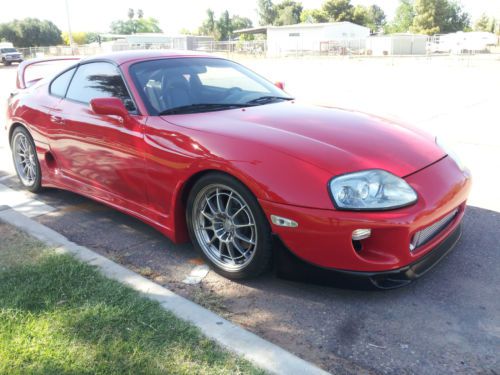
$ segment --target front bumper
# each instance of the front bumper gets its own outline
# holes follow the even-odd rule
[[[21,55],[20,57],[14,56],[5,56],[4,58],[6,62],[19,62],[19,63],[23,61],[23,57]]]
[[[276,266],[276,272],[279,277],[290,280],[339,287],[345,287],[361,289],[393,289],[405,286],[424,275],[442,260],[448,253],[452,251],[462,234],[462,227],[460,224],[446,239],[430,252],[415,262],[402,268],[389,271],[371,272],[363,272],[329,269],[322,268],[303,261],[297,257],[286,248],[278,237],[274,237],[274,259]]]
[[[358,212],[317,209],[284,205],[266,201],[259,201],[267,215],[273,214],[294,220],[300,225],[296,228],[272,226],[273,231],[290,251],[299,259],[314,266],[342,272],[361,272],[367,275],[384,272],[393,272],[400,273],[428,256],[457,231],[464,214],[466,201],[470,190],[471,181],[468,172],[462,172],[451,158],[445,157],[432,165],[405,178],[418,194],[418,202],[411,206],[390,211],[376,212]],[[426,243],[410,252],[410,245],[414,234],[434,224],[454,210],[458,210],[452,221]],[[352,231],[362,228],[371,228],[371,236],[357,244],[352,242]]]

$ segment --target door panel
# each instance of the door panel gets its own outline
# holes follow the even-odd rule
[[[85,193],[121,206],[124,201],[129,202],[129,208],[137,212],[143,212],[147,201],[143,148],[144,140],[143,136],[145,117],[131,114],[126,120],[116,116],[98,115],[93,112],[88,103],[91,99],[99,97],[117,97],[123,100],[129,107],[133,104],[117,68],[109,63],[97,62],[80,66],[74,76],[67,91],[66,98],[61,100],[56,110],[52,111],[50,119],[55,130],[52,139],[51,148],[59,168],[69,184],[79,184],[79,190],[84,189]]]
[[[143,156],[143,118],[139,116],[131,116],[125,125],[117,117],[111,116],[95,115],[88,106],[63,99],[58,110],[51,115],[60,119],[55,125],[59,130],[54,138],[51,147],[58,164],[64,176],[86,184],[98,190],[103,190],[110,193],[109,197],[116,195],[124,199],[142,205],[146,203],[144,161]]]

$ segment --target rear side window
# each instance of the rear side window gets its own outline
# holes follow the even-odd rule
[[[115,97],[121,99],[129,111],[135,111],[135,106],[130,96],[123,80],[117,68],[113,64],[102,62],[97,62],[81,65],[76,72],[72,80],[66,96],[69,99],[84,103],[88,103],[95,98],[102,98]]]
[[[66,93],[69,84],[74,73],[76,68],[73,68],[55,78],[52,82],[49,89],[50,94],[56,96],[60,97],[64,97]]]

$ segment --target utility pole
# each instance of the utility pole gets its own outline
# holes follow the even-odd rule
[[[69,9],[68,0],[65,0],[66,11],[67,15],[68,29],[69,37],[69,41],[72,54],[73,56],[74,52],[74,43],[71,29],[70,14]]]

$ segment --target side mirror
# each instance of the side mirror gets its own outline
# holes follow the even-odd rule
[[[274,86],[275,85],[278,88],[282,90],[284,90],[285,86],[283,82],[275,82]]]
[[[126,119],[129,115],[128,111],[125,106],[122,100],[117,98],[95,98],[90,101],[90,105],[92,109],[96,114],[103,115],[113,115],[121,117],[122,119]]]

